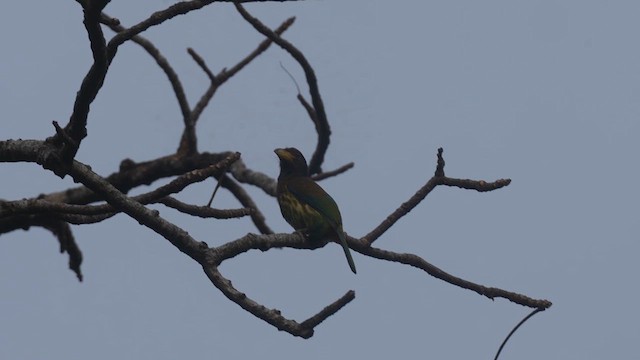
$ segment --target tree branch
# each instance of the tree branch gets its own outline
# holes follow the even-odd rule
[[[347,237],[349,246],[356,251],[365,255],[375,258],[409,265],[420,269],[432,276],[439,279],[456,286],[473,291],[492,300],[496,298],[503,298],[520,305],[533,308],[547,308],[553,304],[547,300],[533,299],[524,295],[493,287],[488,287],[474,283],[452,275],[429,263],[417,255],[404,253],[402,254],[390,251],[372,247],[363,241],[351,237]]]
[[[423,201],[426,196],[438,185],[452,186],[484,192],[496,190],[509,185],[511,181],[510,179],[500,179],[489,183],[482,180],[474,180],[449,178],[444,176],[444,160],[442,156],[442,147],[438,151],[438,164],[436,170],[435,175],[407,201],[402,204],[375,228],[361,239],[365,243],[370,245],[396,223],[400,219],[407,214],[414,208]]]
[[[315,72],[303,53],[292,44],[275,33],[256,18],[250,15],[239,2],[235,2],[234,5],[243,18],[252,25],[255,29],[278,45],[292,56],[300,65],[304,71],[308,84],[314,110],[315,110],[315,118],[311,118],[314,122],[318,136],[318,140],[316,149],[309,162],[309,170],[310,174],[314,174],[322,172],[321,168],[330,140],[331,130],[327,118],[323,102],[321,97]]]
[[[84,10],[84,23],[90,42],[94,62],[83,80],[76,97],[73,109],[69,122],[63,130],[56,126],[57,135],[46,140],[61,148],[62,167],[52,169],[57,176],[64,177],[66,173],[66,169],[70,164],[78,150],[81,142],[87,135],[86,127],[90,104],[94,101],[104,82],[110,62],[107,57],[106,42],[99,21],[100,13],[109,1],[91,1],[81,2]],[[69,137],[74,142],[68,141]]]

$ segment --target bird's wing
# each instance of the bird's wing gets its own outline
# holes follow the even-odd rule
[[[338,206],[330,195],[327,193],[316,183],[312,179],[304,177],[291,179],[286,186],[288,191],[297,198],[300,202],[308,205],[322,215],[337,232],[341,225],[342,221]]]
[[[346,241],[346,237],[342,228],[342,221],[338,206],[330,195],[324,191],[321,187],[310,178],[302,177],[288,180],[286,187],[288,191],[302,203],[311,207],[324,217],[337,234],[347,259],[349,265],[353,273],[356,273],[356,269],[355,264]]]

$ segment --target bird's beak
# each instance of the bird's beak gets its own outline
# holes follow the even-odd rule
[[[275,154],[281,159],[287,159],[291,157],[288,152],[284,149],[280,148],[278,148],[274,150]]]

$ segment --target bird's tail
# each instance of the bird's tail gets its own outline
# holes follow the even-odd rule
[[[346,240],[346,236],[344,232],[341,227],[338,230],[338,236],[348,262],[349,266],[354,274],[357,274],[356,269],[354,261],[351,255],[350,250],[347,244]]]

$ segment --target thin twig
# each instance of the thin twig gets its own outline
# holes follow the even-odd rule
[[[252,209],[251,218],[258,230],[263,234],[272,234],[273,232],[266,223],[266,219],[253,200],[247,192],[238,184],[232,179],[225,175],[224,176],[224,180],[221,179],[221,186],[227,189],[236,197],[243,207]]]
[[[354,167],[355,164],[352,162],[350,162],[334,170],[320,173],[315,175],[311,176],[315,181],[318,181],[323,180],[327,178],[336,176],[341,174],[349,170]]]

